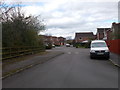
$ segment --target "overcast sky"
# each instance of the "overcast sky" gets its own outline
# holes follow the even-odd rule
[[[17,0],[17,1],[21,1],[23,5],[24,11],[26,14],[27,15],[31,14],[34,15],[41,15],[41,18],[44,19],[44,23],[46,24],[46,31],[40,33],[43,34],[44,34],[56,36],[70,37],[74,38],[76,32],[92,32],[95,34],[96,34],[97,28],[103,27],[106,28],[110,28],[113,21],[114,22],[118,22],[118,1],[120,0]],[[7,0],[10,1],[14,1],[16,0]]]

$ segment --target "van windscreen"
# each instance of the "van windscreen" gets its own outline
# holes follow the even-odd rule
[[[107,47],[106,43],[102,42],[95,42],[97,43],[93,43],[92,42],[91,47]]]

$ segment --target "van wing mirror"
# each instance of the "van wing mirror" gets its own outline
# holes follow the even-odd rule
[[[107,46],[110,47],[110,45]]]

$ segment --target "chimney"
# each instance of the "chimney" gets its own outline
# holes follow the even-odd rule
[[[113,26],[117,23],[113,22],[112,25]]]

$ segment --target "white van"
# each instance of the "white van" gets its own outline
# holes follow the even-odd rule
[[[110,54],[109,49],[105,41],[103,40],[94,40],[91,42],[90,51],[90,57],[91,59],[95,57],[106,57],[104,58],[109,59],[110,55],[108,54]]]

